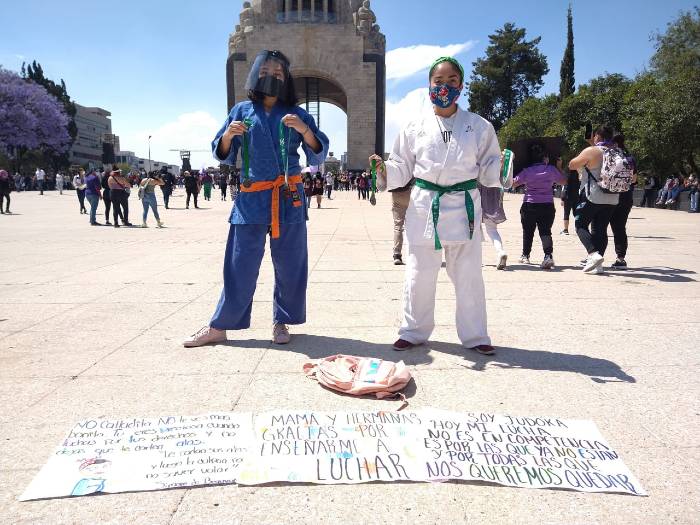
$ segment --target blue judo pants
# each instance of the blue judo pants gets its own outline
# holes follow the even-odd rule
[[[252,224],[240,225],[231,224],[229,232],[223,269],[224,285],[218,305],[210,323],[211,327],[222,330],[238,330],[250,327],[253,298],[256,287],[260,266],[264,253],[269,226]],[[270,246],[275,278],[273,302],[273,322],[295,325],[306,323],[306,294],[308,274],[308,258],[306,222],[280,225],[280,238],[274,239],[270,238]]]

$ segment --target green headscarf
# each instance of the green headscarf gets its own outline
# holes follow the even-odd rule
[[[432,64],[429,69],[429,76],[431,75],[435,67],[441,63],[448,62],[454,66],[458,69],[461,75],[461,82],[464,83],[464,70],[461,64],[455,58],[447,56],[443,56],[435,60]]]

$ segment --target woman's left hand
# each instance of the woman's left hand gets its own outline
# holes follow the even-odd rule
[[[298,115],[294,114],[288,114],[281,118],[283,124],[294,129],[301,134],[307,131],[309,127]]]

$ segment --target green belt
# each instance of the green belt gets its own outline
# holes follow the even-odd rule
[[[474,228],[474,204],[469,191],[477,188],[477,180],[474,179],[449,186],[441,186],[419,178],[415,178],[416,187],[436,192],[431,205],[434,229],[435,249],[439,251],[442,247],[439,238],[437,228],[440,209],[440,199],[445,193],[456,192],[465,192],[465,206],[469,223],[469,238],[472,239]]]

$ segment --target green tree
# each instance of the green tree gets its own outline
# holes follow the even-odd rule
[[[557,129],[565,139],[568,151],[577,152],[587,146],[584,137],[585,127],[589,122],[594,126],[608,124],[618,131],[623,129],[621,112],[625,96],[631,84],[631,80],[620,74],[609,74],[595,78],[586,84],[579,86],[578,92],[562,100],[557,109]]]
[[[549,70],[546,57],[539,52],[537,46],[540,42],[541,36],[527,42],[525,29],[515,27],[513,23],[506,23],[502,29],[496,30],[495,34],[489,35],[490,44],[486,50],[486,57],[475,60],[469,87],[469,110],[477,113],[491,122],[497,131],[512,116],[525,100],[535,95],[543,85],[543,77]]]
[[[698,157],[700,153],[700,87],[700,70],[687,70],[665,79],[660,79],[652,74],[642,75],[629,90],[625,99],[624,122],[629,147],[635,154],[643,167],[651,168],[655,171],[661,173],[678,170],[687,173],[687,167],[698,174]]]
[[[560,77],[559,98],[563,99],[575,92],[574,57],[574,42],[573,31],[572,8],[570,3],[568,10],[567,19],[567,43],[561,64],[560,71]]]
[[[656,51],[651,60],[651,70],[638,78],[625,99],[624,126],[631,146],[646,165],[661,173],[676,169],[686,173],[688,168],[697,173],[700,153],[700,9],[696,7],[693,11],[681,12],[678,18],[669,24],[665,33],[655,35]]]
[[[549,95],[543,98],[537,98],[533,97],[526,100],[498,132],[499,140],[502,147],[519,140],[535,137],[559,136],[559,127],[556,120],[559,101],[556,95]]]
[[[665,78],[680,74],[689,69],[696,71],[700,69],[700,7],[696,7],[692,11],[683,11],[675,21],[669,23],[665,34],[657,33],[653,38],[656,43],[656,51],[651,60],[652,71],[660,77]]]
[[[21,71],[22,77],[30,80],[42,86],[63,105],[66,115],[70,118],[67,127],[69,135],[71,139],[71,147],[78,133],[75,117],[77,110],[74,103],[68,94],[64,80],[60,79],[60,85],[45,77],[42,66],[35,60],[30,64],[23,63]],[[54,168],[66,168],[69,164],[69,152],[54,156],[49,160],[54,164]]]

